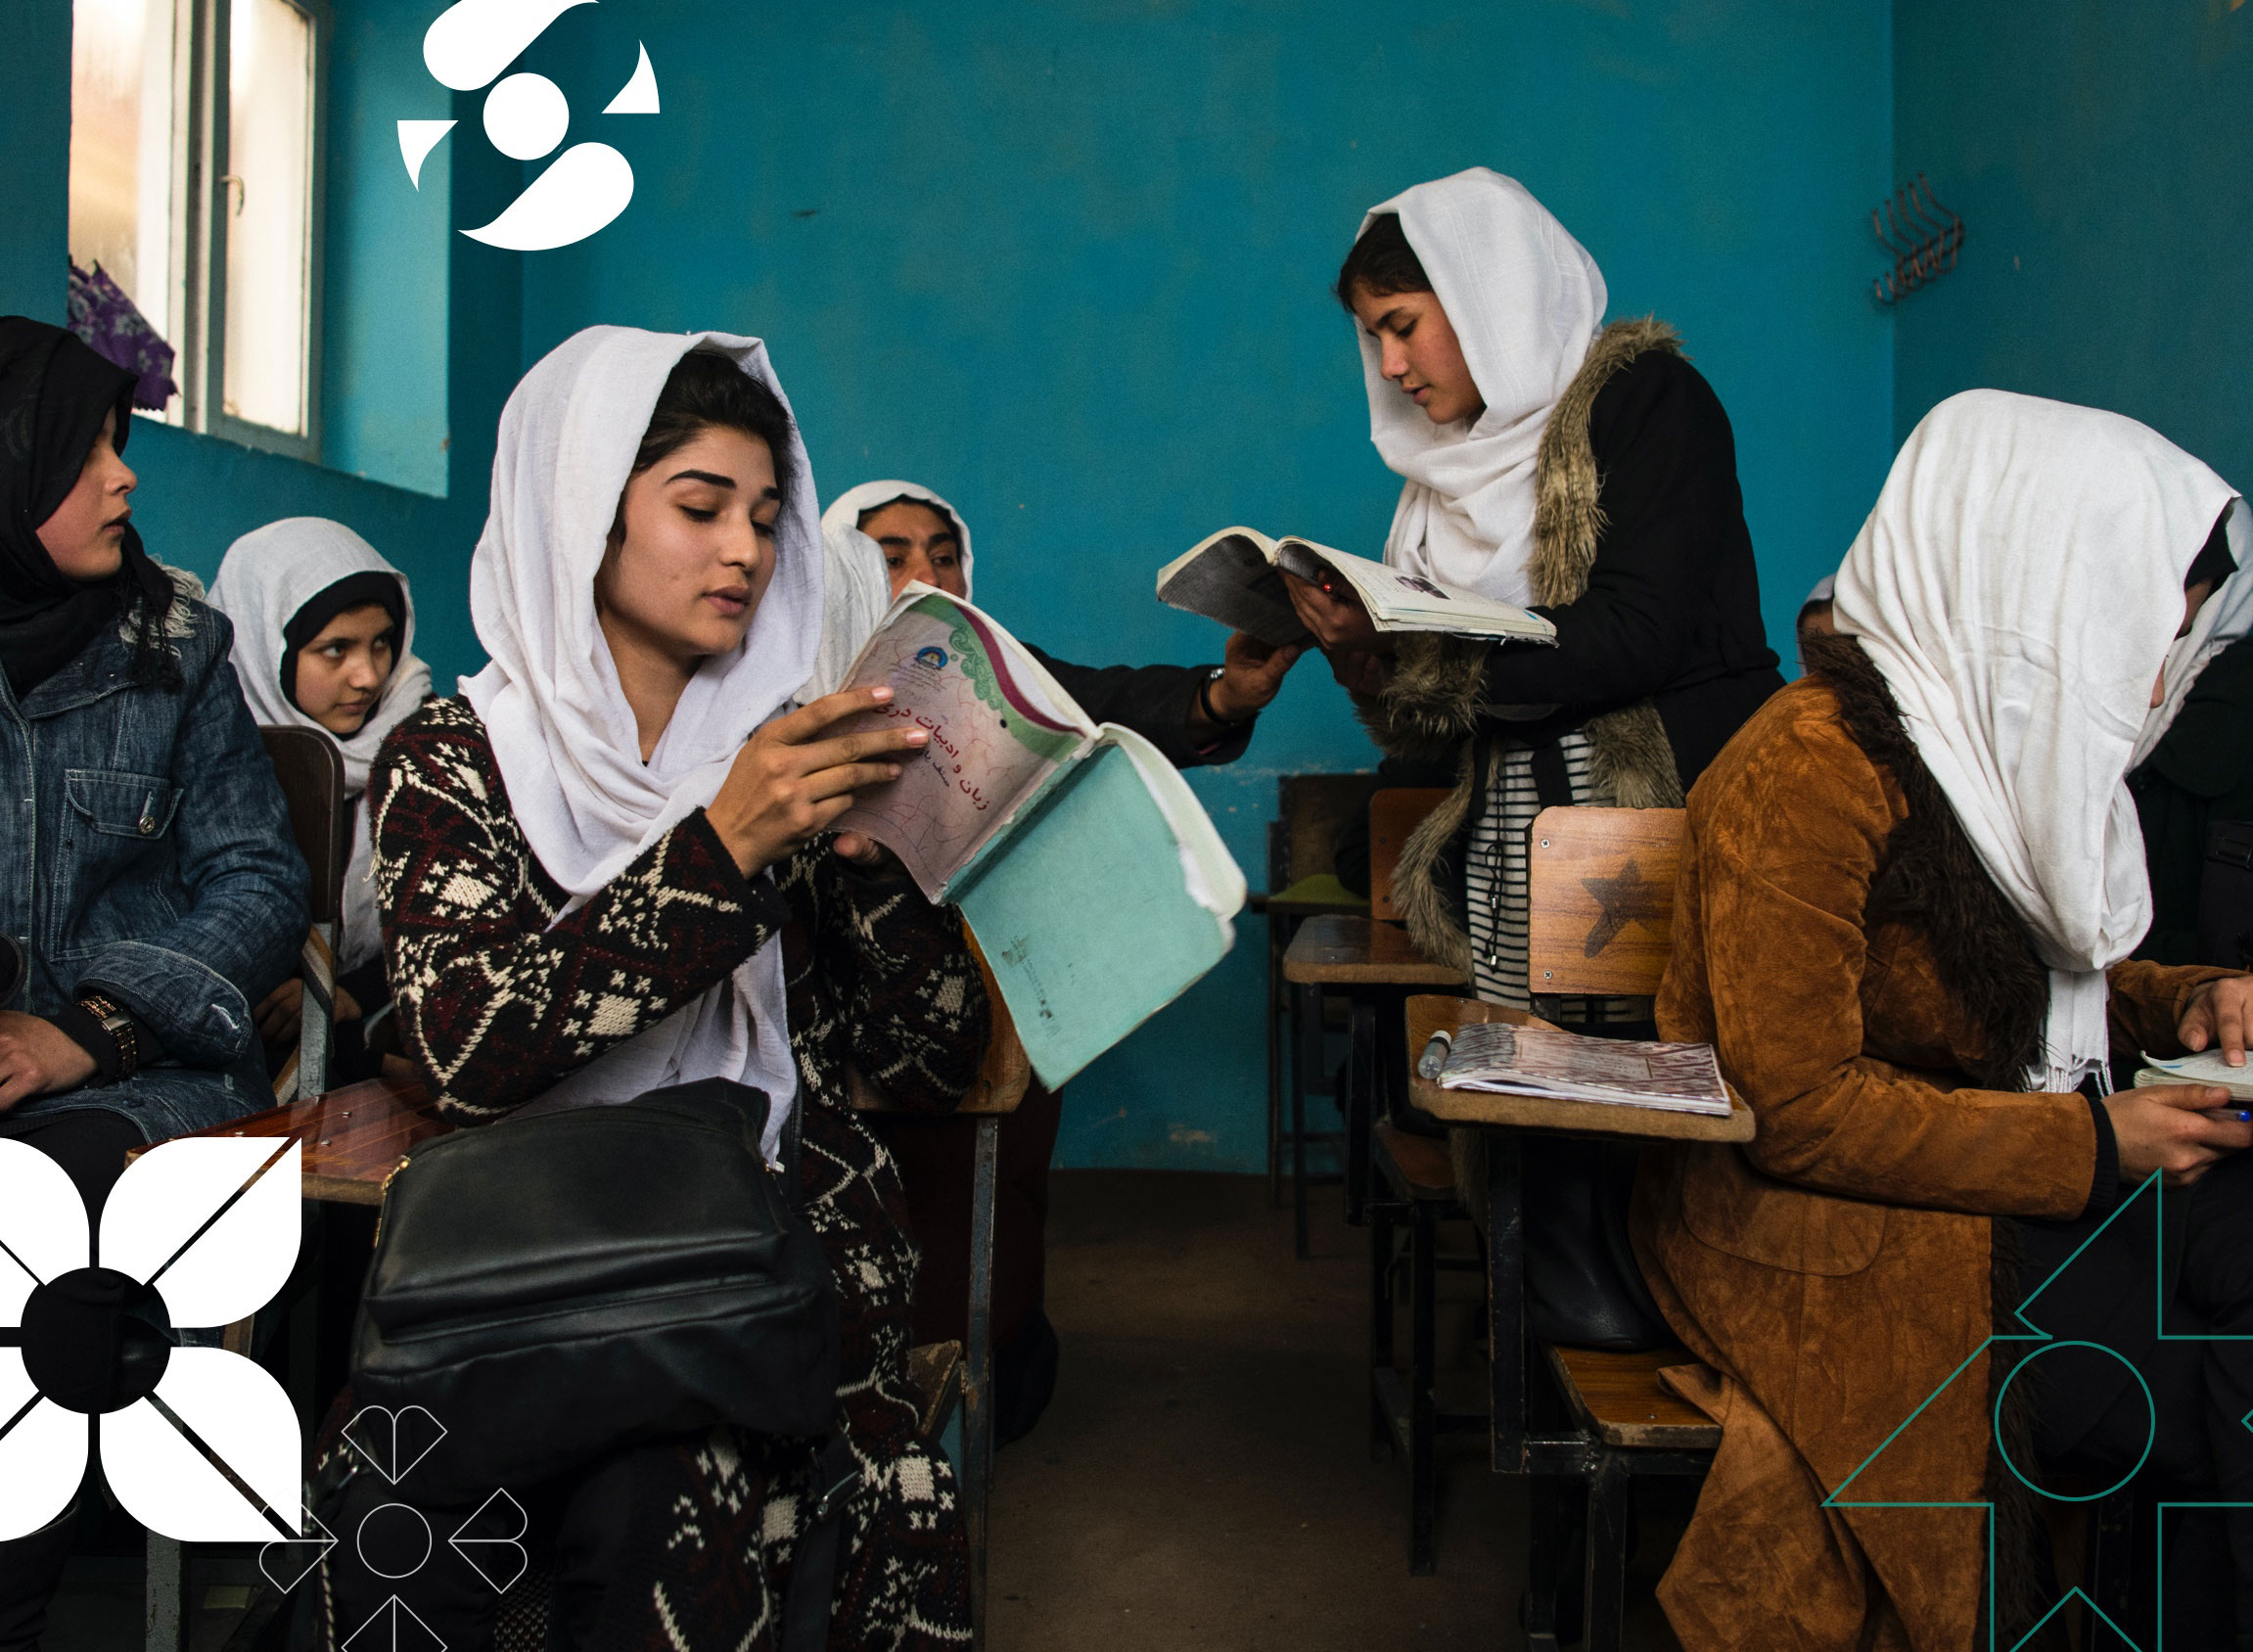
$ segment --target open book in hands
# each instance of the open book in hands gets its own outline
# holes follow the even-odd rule
[[[1246,881],[1193,792],[1151,743],[1122,726],[1094,724],[1028,650],[976,606],[917,582],[908,584],[846,674],[845,687],[890,684],[895,697],[859,725],[882,728],[905,719],[932,735],[922,753],[902,753],[899,778],[863,791],[836,824],[890,847],[929,899],[958,904],[1002,990],[1035,1070],[1050,1087],[1060,1084],[1200,979],[1233,944],[1232,916],[1246,901]]]
[[[1212,535],[1159,572],[1156,595],[1168,605],[1211,619],[1276,646],[1310,645],[1314,640],[1291,604],[1281,574],[1288,572],[1314,583],[1341,579],[1354,590],[1379,632],[1434,632],[1554,643],[1553,623],[1523,609],[1300,538],[1272,539],[1249,528],[1231,527]]]

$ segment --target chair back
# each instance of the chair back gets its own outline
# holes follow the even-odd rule
[[[261,726],[259,732],[285,798],[294,837],[310,874],[308,901],[311,926],[300,948],[299,975],[303,985],[298,1048],[272,1085],[277,1104],[319,1095],[326,1089],[331,1049],[337,930],[342,918],[343,886],[349,857],[349,832],[342,757],[334,742],[318,731],[297,727]]]
[[[965,924],[965,935],[980,971],[990,1006],[991,1028],[979,1075],[959,1111],[976,1114],[1014,1112],[1029,1090],[1032,1078],[1029,1056],[1014,1026],[1014,1020],[980,945]]]
[[[311,874],[309,902],[314,923],[333,923],[341,917],[343,883],[349,854],[348,811],[345,807],[343,759],[334,742],[323,734],[306,728],[263,726],[258,730],[287,803],[293,835]]]
[[[1381,921],[1403,921],[1395,901],[1394,877],[1402,849],[1408,838],[1426,817],[1451,795],[1448,788],[1385,788],[1370,794],[1368,805],[1369,826],[1371,917]]]
[[[1276,893],[1309,878],[1334,872],[1333,841],[1337,823],[1363,805],[1370,782],[1366,773],[1309,773],[1280,776],[1277,817],[1269,823],[1268,853],[1268,890]]]
[[[1681,809],[1637,809],[1564,806],[1541,809],[1529,830],[1529,987],[1535,995],[1648,996],[1656,993],[1671,952],[1671,928],[1685,811]]]

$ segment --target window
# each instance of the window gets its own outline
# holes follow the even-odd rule
[[[307,458],[318,457],[319,421],[321,91],[327,16],[319,0],[73,0],[69,252],[83,269],[100,264],[180,354],[174,373],[184,391],[162,416],[171,422]]]

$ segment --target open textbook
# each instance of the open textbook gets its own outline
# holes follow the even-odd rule
[[[2198,1083],[2225,1087],[2236,1101],[2253,1101],[2253,1058],[2246,1066],[2230,1067],[2220,1048],[2167,1060],[2146,1056],[2142,1067],[2134,1078],[2135,1087]]]
[[[1706,1044],[1605,1039],[1553,1030],[1494,1023],[1465,1026],[1453,1032],[1437,1078],[1443,1088],[1537,1095],[1726,1117],[1732,1111],[1713,1048]]]
[[[1215,533],[1159,571],[1156,595],[1168,605],[1209,618],[1276,646],[1305,645],[1313,640],[1291,604],[1279,569],[1317,583],[1334,574],[1353,587],[1379,632],[1434,632],[1554,643],[1555,630],[1548,620],[1520,608],[1300,538],[1272,539],[1249,528],[1233,527]]]
[[[844,686],[890,684],[895,698],[860,726],[909,721],[932,735],[922,754],[904,755],[899,778],[862,792],[836,828],[861,832],[892,849],[930,899],[957,903],[985,952],[1036,1074],[1058,1086],[1186,989],[1228,951],[1246,881],[1185,781],[1147,740],[1119,725],[1096,725],[1023,646],[979,608],[921,583],[909,584],[848,670]]]

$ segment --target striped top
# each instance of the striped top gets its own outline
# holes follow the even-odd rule
[[[1491,765],[1487,796],[1471,826],[1466,871],[1467,930],[1471,945],[1474,989],[1479,999],[1530,1011],[1528,833],[1541,805],[1534,771],[1532,747],[1507,741]],[[1597,803],[1591,778],[1591,749],[1584,734],[1575,730],[1558,740],[1574,804]],[[1649,998],[1576,998],[1570,1020],[1605,1023],[1648,1020],[1652,1012]]]

